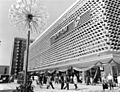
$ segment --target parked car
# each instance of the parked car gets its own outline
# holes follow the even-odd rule
[[[4,75],[0,75],[0,83],[8,83],[9,81],[9,75],[3,74]]]

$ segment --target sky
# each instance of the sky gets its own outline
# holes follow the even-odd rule
[[[18,37],[27,38],[27,34],[24,33],[20,30],[19,30],[14,26],[10,24],[8,16],[10,7],[11,7],[11,5],[16,3],[16,0],[0,0],[0,42],[1,40],[0,47],[0,65],[10,65],[12,59],[13,47],[14,37]],[[48,19],[46,28],[50,26],[63,12],[64,14],[64,11],[70,7],[76,0],[41,0],[41,3],[47,8],[46,11],[47,11],[49,15],[49,19]],[[40,35],[39,34],[35,34],[35,33],[31,35],[31,39],[35,39]]]

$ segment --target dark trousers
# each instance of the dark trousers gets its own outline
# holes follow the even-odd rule
[[[76,90],[78,88],[77,85],[78,84],[74,84]]]
[[[109,86],[111,91],[112,88],[113,90],[113,84],[112,80],[108,80]]]
[[[66,89],[69,90],[69,83],[66,83],[66,87],[65,85],[64,89],[68,88]]]
[[[54,88],[52,83],[51,81],[47,87],[47,89],[51,86],[53,90]]]
[[[102,86],[103,86],[103,90],[108,89],[108,84],[107,83],[103,83]]]
[[[111,83],[109,83],[110,90],[113,89],[113,84]]]
[[[65,88],[64,87],[64,82],[62,82],[61,85],[61,89]]]

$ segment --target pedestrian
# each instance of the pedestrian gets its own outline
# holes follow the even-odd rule
[[[73,78],[71,74],[70,79],[70,83],[73,83]]]
[[[47,81],[47,90],[51,85],[52,89],[54,89],[54,87],[52,83],[52,76],[48,76]]]
[[[66,89],[69,90],[69,85],[70,79],[68,75],[67,74],[65,79],[66,87],[65,85],[64,89],[68,88]]]
[[[65,79],[64,81],[64,75],[62,73],[60,81],[61,83],[61,89],[65,88],[64,87],[64,83]]]
[[[40,75],[39,78],[39,82],[40,88],[42,88],[43,82],[42,83],[43,79],[42,75]]]
[[[108,85],[107,80],[105,76],[102,76],[102,83],[103,91],[105,91],[105,89],[108,89]]]
[[[31,84],[34,89],[37,85],[37,83],[34,76],[31,77],[32,81],[32,84]]]
[[[57,83],[58,85],[59,81],[59,78],[56,74],[55,79],[55,83]]]
[[[77,83],[78,83],[77,76],[74,74],[73,80],[75,88],[76,90],[78,88]]]
[[[111,91],[112,88],[113,90],[113,76],[109,73],[107,77],[108,83]]]
[[[86,85],[89,85],[90,83],[90,78],[89,74],[86,78]]]
[[[79,82],[82,83],[82,75],[79,75]]]
[[[118,76],[117,77],[117,81],[119,89],[120,87],[120,72]]]
[[[91,75],[90,78],[90,84],[93,85],[93,79]]]
[[[37,85],[39,85],[39,77],[38,76],[34,76],[34,78],[36,82]]]

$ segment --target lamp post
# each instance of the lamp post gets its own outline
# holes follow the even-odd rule
[[[26,58],[25,71],[24,80],[25,92],[27,92],[27,76],[28,68],[29,52],[30,36],[30,32],[34,32],[38,33],[42,32],[39,30],[44,30],[45,26],[47,22],[48,16],[47,12],[45,11],[45,7],[44,7],[41,5],[39,0],[17,0],[17,3],[12,5],[9,11],[9,16],[11,24],[15,25],[19,30],[22,30],[27,31],[28,36],[27,39],[27,48],[26,46],[27,53]]]

